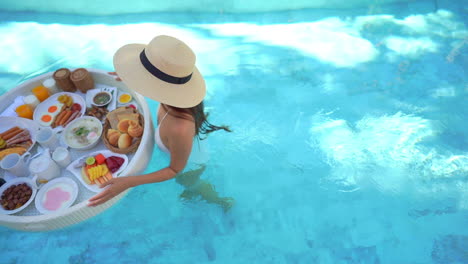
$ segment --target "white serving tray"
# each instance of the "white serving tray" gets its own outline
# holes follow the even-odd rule
[[[129,190],[120,194],[103,204],[95,207],[87,207],[88,199],[96,194],[80,184],[78,184],[79,188],[78,196],[74,205],[61,211],[43,215],[36,209],[34,205],[30,205],[20,212],[15,215],[0,215],[0,225],[19,230],[26,231],[41,231],[52,230],[61,228],[78,223],[102,212],[106,209],[110,207],[127,194]],[[115,76],[111,75],[106,71],[94,69],[88,69],[98,87],[102,85],[110,87],[115,87],[120,90],[131,94],[134,101],[138,105],[138,109],[145,119],[144,132],[140,145],[136,152],[128,156],[129,160],[128,165],[120,174],[121,176],[141,174],[146,168],[152,156],[154,145],[154,129],[150,111],[147,103],[144,97],[127,88],[121,81],[116,81]],[[44,80],[52,77],[53,72],[49,72],[28,80],[9,91],[0,97],[0,114],[13,103],[18,96],[31,94],[31,89],[41,84]],[[94,148],[88,151],[81,151],[71,150],[72,160],[76,159],[88,153],[100,150],[106,150],[105,144],[101,143]],[[64,177],[74,178],[73,174],[64,169],[62,171]],[[33,155],[37,149],[37,145],[31,149]],[[79,92],[75,92],[83,97],[86,95]],[[2,177],[3,172],[0,172],[0,177]]]

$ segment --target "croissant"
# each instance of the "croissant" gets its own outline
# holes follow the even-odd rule
[[[131,137],[140,137],[143,133],[143,127],[137,122],[132,120],[132,121],[129,122],[128,133]]]
[[[110,144],[114,146],[116,146],[118,145],[118,141],[121,134],[118,130],[113,129],[109,129],[107,132],[107,138]]]
[[[117,128],[118,130],[123,133],[127,133],[128,128],[129,126],[129,122],[132,120],[127,119],[123,119],[118,123]]]
[[[121,134],[118,140],[118,147],[122,149],[130,147],[130,146],[132,143],[132,136],[131,138],[128,134],[124,133],[125,134]]]

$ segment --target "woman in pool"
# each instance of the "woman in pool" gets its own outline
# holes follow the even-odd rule
[[[170,36],[156,36],[148,45],[140,44],[131,44],[121,47],[114,56],[114,65],[118,79],[122,81],[130,88],[143,95],[160,102],[160,106],[157,113],[158,126],[155,135],[155,139],[158,146],[162,151],[170,155],[170,164],[163,169],[143,175],[113,178],[100,187],[110,186],[89,200],[89,206],[95,206],[105,202],[131,187],[145,184],[165,181],[175,177],[177,182],[183,185],[187,189],[180,195],[184,199],[190,199],[200,197],[208,202],[221,205],[227,211],[233,204],[233,198],[220,197],[212,185],[199,178],[206,167],[200,159],[200,144],[194,144],[194,138],[204,139],[203,135],[219,130],[231,131],[225,126],[217,126],[210,124],[204,111],[203,99],[206,91],[204,80],[195,65],[196,57],[192,50],[183,42]]]

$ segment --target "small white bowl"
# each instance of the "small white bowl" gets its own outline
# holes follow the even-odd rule
[[[99,92],[98,92],[92,97],[91,104],[96,106],[99,107],[103,107],[108,105],[112,100],[112,94],[106,91],[101,91]],[[97,96],[106,96],[107,98],[107,100],[106,101],[98,102],[95,101]]]
[[[34,199],[37,192],[37,187],[35,183],[30,179],[26,177],[20,177],[16,178],[6,182],[5,184],[0,187],[0,198],[4,191],[5,191],[10,187],[13,185],[16,185],[25,183],[31,188],[32,192],[31,196],[27,202],[20,207],[16,209],[12,210],[6,210],[1,204],[0,207],[0,214],[13,214],[19,212],[27,207]]]
[[[121,93],[118,97],[118,103],[121,104],[129,104],[133,99],[132,95],[128,93]],[[129,100],[121,101],[122,97],[127,97],[128,99]]]
[[[63,132],[64,142],[68,147],[79,150],[87,150],[92,148],[97,145],[101,137],[103,130],[102,124],[100,120],[94,117],[90,116],[84,116],[74,120],[67,125]],[[85,131],[91,127],[96,127],[98,131],[94,134],[88,133]],[[72,141],[77,140],[81,137],[84,141],[85,140],[89,142],[86,144],[80,144],[77,142]]]

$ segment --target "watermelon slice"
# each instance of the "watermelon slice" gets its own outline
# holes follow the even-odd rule
[[[107,158],[106,159],[105,161],[107,166],[112,173],[114,173],[119,170],[123,163],[124,163],[124,159],[120,157],[115,156],[111,156]]]

